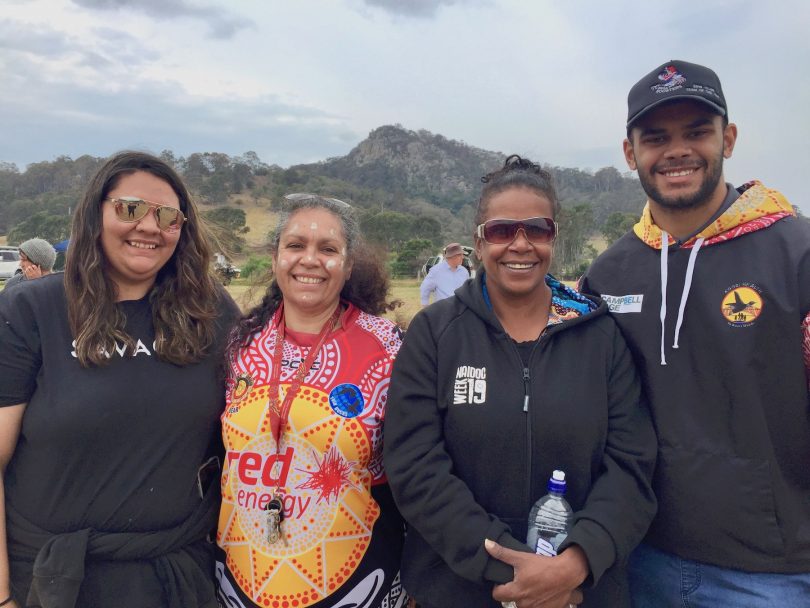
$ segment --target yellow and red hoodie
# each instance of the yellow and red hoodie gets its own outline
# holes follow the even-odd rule
[[[649,397],[659,439],[659,455],[654,484],[660,508],[646,539],[651,545],[686,558],[744,571],[789,573],[810,571],[810,477],[806,473],[810,455],[808,372],[810,368],[810,222],[798,216],[783,195],[755,181],[738,188],[739,196],[716,220],[685,242],[677,241],[654,223],[648,204],[636,226],[596,260],[583,279],[582,290],[603,297],[627,339]]]

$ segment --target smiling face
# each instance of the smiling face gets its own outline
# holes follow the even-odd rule
[[[529,241],[521,228],[512,243],[501,245],[488,243],[478,236],[475,240],[475,249],[486,273],[487,289],[493,301],[523,300],[529,298],[537,298],[548,289],[545,283],[545,277],[548,272],[552,258],[552,243],[535,244]],[[532,189],[523,187],[517,187],[504,190],[494,195],[489,200],[486,209],[486,215],[481,219],[482,223],[492,219],[511,219],[520,220],[535,217],[554,217],[554,206],[548,198]]]
[[[347,244],[340,219],[331,212],[321,208],[304,208],[294,213],[289,219],[287,226],[281,234],[277,250],[273,256],[273,267],[276,280],[284,298],[285,309],[304,315],[316,316],[332,310],[338,304],[340,293],[351,272],[351,265],[347,257]]]
[[[723,179],[723,159],[731,156],[736,138],[736,125],[730,124],[724,127],[722,117],[712,111],[704,104],[692,101],[680,101],[666,104],[641,117],[634,125],[630,133],[632,139],[624,141],[624,152],[629,167],[637,171],[643,187],[651,201],[666,210],[686,210],[722,203],[727,189]]]
[[[182,229],[174,233],[167,233],[158,228],[153,209],[141,220],[134,222],[123,222],[116,217],[114,204],[102,201],[102,220],[101,245],[106,261],[106,271],[118,288],[118,300],[139,299],[147,293],[154,283],[158,273],[172,256],[181,237]],[[169,183],[147,172],[138,171],[122,176],[108,194],[108,198],[135,197],[155,202],[180,209],[179,199]]]

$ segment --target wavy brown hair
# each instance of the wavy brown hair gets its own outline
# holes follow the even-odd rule
[[[325,197],[313,195],[308,198],[286,203],[272,236],[270,248],[273,255],[277,254],[281,236],[296,213],[304,209],[324,209],[337,217],[341,224],[346,242],[346,257],[352,264],[352,272],[341,290],[340,299],[351,303],[364,312],[375,315],[379,315],[400,305],[399,301],[387,302],[390,280],[384,261],[380,255],[365,244],[360,233],[359,225],[352,209],[348,204]],[[231,356],[238,348],[248,346],[254,334],[269,322],[283,300],[283,294],[271,272],[269,285],[261,302],[241,319],[232,336],[228,350]]]
[[[110,157],[92,178],[73,216],[70,245],[67,253],[64,277],[70,327],[74,339],[76,356],[83,367],[106,364],[116,343],[125,344],[128,352],[134,352],[134,340],[125,330],[126,316],[116,304],[118,289],[106,271],[108,263],[101,244],[103,202],[122,177],[141,171],[148,173],[166,182],[178,197],[181,210],[188,221],[184,223],[174,254],[160,270],[148,295],[152,310],[152,319],[155,331],[155,352],[160,359],[178,365],[186,365],[202,360],[215,338],[219,291],[210,272],[211,252],[206,230],[185,186],[173,168],[159,158],[141,152],[125,151]]]

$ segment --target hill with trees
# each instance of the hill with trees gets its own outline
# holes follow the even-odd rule
[[[364,234],[371,243],[390,252],[393,271],[402,275],[414,275],[424,259],[446,242],[455,241],[471,244],[475,209],[483,175],[502,166],[506,154],[480,149],[424,130],[412,131],[397,124],[376,128],[345,156],[284,168],[263,163],[254,151],[236,157],[214,152],[194,153],[185,158],[165,149],[160,156],[179,171],[226,248],[238,257],[246,257],[250,252],[246,244],[264,239],[266,228],[257,233],[247,221],[243,208],[259,205],[273,213],[286,192],[313,192],[344,199],[357,208]],[[542,159],[531,159],[544,165],[553,175],[561,199],[560,236],[555,248],[555,272],[563,276],[579,276],[597,252],[588,242],[593,236],[608,243],[616,239],[637,217],[646,199],[637,179],[608,166],[593,172],[555,166]],[[0,231],[11,245],[36,235],[55,243],[68,237],[70,215],[89,180],[104,159],[84,155],[74,160],[65,156],[29,165],[23,170],[10,163],[0,163]]]

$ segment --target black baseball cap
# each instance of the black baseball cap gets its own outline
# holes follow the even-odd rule
[[[659,105],[675,100],[688,99],[702,102],[722,116],[727,115],[727,107],[720,81],[716,73],[709,68],[696,64],[678,60],[672,60],[663,64],[645,76],[632,87],[628,95],[628,109],[627,128],[629,129],[637,119]]]

